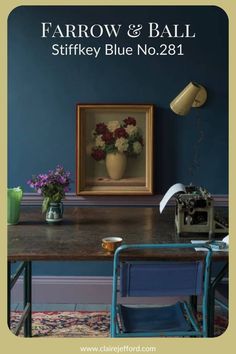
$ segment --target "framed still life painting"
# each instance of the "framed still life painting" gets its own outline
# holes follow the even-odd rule
[[[76,189],[78,195],[148,195],[153,193],[153,105],[139,104],[77,104],[77,136],[76,159]]]

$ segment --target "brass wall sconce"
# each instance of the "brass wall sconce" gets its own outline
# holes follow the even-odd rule
[[[192,107],[196,107],[194,108],[200,107],[204,104],[207,98],[207,92],[205,88],[201,85],[198,84],[194,82],[190,82],[179,94],[170,104],[170,107],[172,111],[178,115],[184,116],[188,114]]]

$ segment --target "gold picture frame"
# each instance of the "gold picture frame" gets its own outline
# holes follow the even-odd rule
[[[153,194],[153,113],[154,107],[150,104],[77,104],[76,117],[77,124],[76,131],[76,191],[77,195],[149,195]]]

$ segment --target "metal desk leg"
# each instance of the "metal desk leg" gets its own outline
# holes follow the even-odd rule
[[[7,266],[7,321],[9,329],[12,327],[10,327],[11,325],[11,263],[12,262],[8,261]]]
[[[208,337],[214,337],[214,324],[215,304],[215,293],[216,287],[218,284],[228,272],[228,262],[221,270],[212,283],[211,283],[209,291],[209,302],[208,325]]]
[[[25,262],[24,284],[24,307],[28,306],[28,315],[25,321],[24,326],[24,337],[32,337],[32,266],[31,261],[26,261],[28,262]]]
[[[12,262],[8,261],[7,272],[8,281],[7,288],[7,294],[8,300],[7,309],[8,325],[11,330],[11,291],[14,286],[23,272],[24,274],[24,307],[22,315],[20,318],[16,327],[13,331],[14,334],[17,335],[19,334],[23,325],[24,325],[24,337],[31,337],[32,335],[32,295],[32,276],[31,261],[21,262],[16,271],[14,275],[11,274],[11,263]]]

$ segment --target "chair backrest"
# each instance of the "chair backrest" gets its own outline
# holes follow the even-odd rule
[[[199,295],[202,293],[203,277],[203,262],[199,261],[193,262],[145,262],[147,263],[139,262],[125,262],[121,263],[120,276],[120,295],[124,297],[129,296],[145,297],[158,296],[170,296]]]
[[[122,297],[129,296],[139,297],[164,296],[180,296],[199,295],[203,293],[203,287],[206,292],[208,287],[211,257],[212,252],[210,247],[206,245],[186,244],[135,244],[131,245],[121,245],[116,251],[114,256],[113,287],[117,288],[118,272],[120,266],[120,294]],[[205,256],[201,260],[185,261],[184,260],[176,261],[131,261],[120,260],[120,254],[127,250],[129,255],[131,251],[139,250],[156,249],[157,253],[164,249],[193,249],[200,246],[206,248]]]

